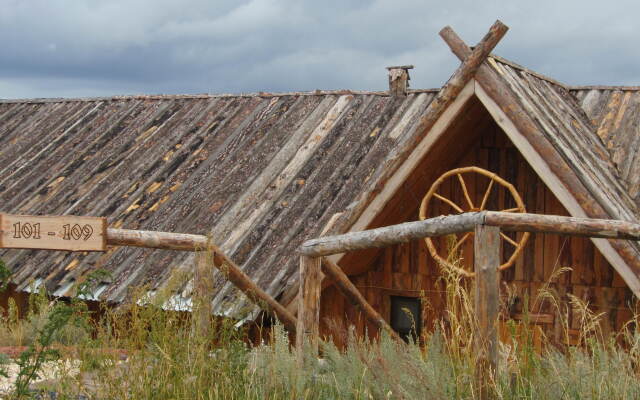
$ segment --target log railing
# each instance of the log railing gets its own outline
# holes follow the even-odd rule
[[[420,238],[439,236],[455,233],[468,232],[473,231],[477,225],[499,226],[503,231],[514,231],[540,233],[565,234],[598,238],[640,240],[640,224],[616,220],[594,219],[547,215],[485,211],[446,216],[442,216],[420,221],[411,222],[363,231],[355,232],[309,240],[303,243],[299,250],[301,254],[315,257],[341,253],[355,250],[384,247]]]
[[[295,332],[297,324],[296,317],[271,296],[255,284],[245,272],[228,257],[224,253],[221,249],[211,242],[208,237],[201,235],[186,234],[165,232],[143,231],[108,228],[107,233],[107,245],[127,246],[200,252],[211,252],[213,261],[213,265],[254,303],[277,318],[291,332]]]
[[[320,290],[322,276],[318,273],[310,273],[310,267],[315,271],[323,271],[352,304],[356,305],[367,319],[380,329],[391,331],[389,325],[367,302],[340,268],[325,256],[356,250],[384,247],[416,239],[475,231],[474,255],[475,283],[475,309],[479,332],[474,339],[477,352],[477,386],[480,398],[487,398],[488,383],[497,367],[498,353],[498,338],[497,327],[499,299],[499,271],[500,231],[508,231],[558,234],[598,238],[640,240],[640,224],[615,220],[580,218],[561,216],[485,211],[445,216],[362,231],[312,239],[303,243],[299,249],[301,264],[297,347],[306,342],[312,343],[317,352],[319,324]]]

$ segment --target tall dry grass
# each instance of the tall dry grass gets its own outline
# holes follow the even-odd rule
[[[473,296],[466,280],[451,269],[443,268],[442,278],[446,293],[446,315],[431,332],[424,332],[421,343],[399,343],[384,335],[379,340],[371,340],[349,333],[345,349],[339,349],[330,342],[324,343],[322,359],[306,357],[304,368],[298,368],[296,351],[280,324],[271,328],[269,343],[253,346],[249,345],[246,329],[235,327],[235,320],[210,320],[208,329],[196,329],[185,314],[166,312],[163,307],[170,299],[171,290],[160,293],[150,300],[141,289],[123,308],[105,309],[100,319],[89,320],[84,331],[71,330],[71,335],[60,336],[59,343],[73,346],[74,363],[64,363],[57,378],[38,385],[46,393],[55,392],[59,398],[126,399],[472,399],[476,356],[472,345],[476,328],[473,310]],[[635,319],[616,337],[604,336],[598,327],[602,314],[595,313],[580,299],[573,297],[569,303],[561,301],[550,281],[529,301],[535,306],[546,304],[556,308],[568,337],[567,309],[580,317],[580,347],[559,347],[548,342],[541,353],[535,350],[529,325],[506,321],[512,339],[501,345],[499,367],[490,386],[497,399],[640,399],[640,336],[635,329]],[[13,310],[6,314],[0,325],[0,342],[18,344],[34,341],[53,304],[41,294],[39,300],[33,302],[32,319],[18,320]],[[551,279],[556,279],[568,269],[559,268]],[[190,278],[182,275],[177,281]]]

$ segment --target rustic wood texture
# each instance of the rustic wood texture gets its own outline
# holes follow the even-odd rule
[[[478,68],[476,79],[491,98],[508,116],[511,122],[546,163],[552,172],[570,192],[584,214],[592,218],[634,220],[639,213],[637,205],[628,193],[628,189],[618,175],[608,152],[574,97],[565,89],[506,64],[501,64],[490,57],[489,61]],[[640,272],[640,248],[637,243],[625,241],[611,241],[610,243],[632,272],[620,271],[626,275],[628,283],[638,289]],[[452,30],[442,36],[458,59],[463,60],[471,54],[471,50]],[[617,268],[625,268],[618,263]]]
[[[297,288],[298,259],[291,256],[305,239],[319,236],[330,217],[363,199],[334,224],[334,233],[344,232],[387,182],[387,172],[400,165],[414,144],[428,134],[417,129],[420,118],[439,90],[410,90],[405,98],[391,98],[387,92],[357,92],[345,90],[274,94],[171,96],[130,96],[86,99],[0,100],[0,198],[5,212],[31,214],[90,214],[108,217],[115,227],[214,234],[216,241],[227,238],[211,227],[227,235],[237,224],[241,231],[221,249],[274,299]],[[518,92],[518,102],[528,102],[547,111],[537,114],[551,131],[570,129],[573,117],[578,125],[593,124],[604,145],[573,129],[570,144],[588,139],[595,152],[579,147],[594,165],[610,163],[610,151],[622,179],[630,182],[628,190],[637,203],[635,162],[637,110],[634,88],[597,88],[567,91],[551,80],[495,58],[499,69]],[[105,254],[82,256],[73,253],[8,250],[0,253],[13,272],[18,291],[27,288],[30,282],[42,280],[53,295],[68,296],[70,288],[96,266],[110,270],[114,280],[102,284],[98,298],[115,303],[125,299],[129,288],[141,285],[160,290],[176,267],[193,264],[189,253],[120,247]],[[571,294],[576,280],[590,290],[582,291],[604,307],[613,303],[617,309],[626,307],[628,292],[619,276],[590,244],[579,237],[565,245],[564,236],[535,235],[513,271],[505,271],[505,279],[538,283],[558,265],[571,265],[576,259],[593,260],[594,274],[581,270],[557,288]],[[475,134],[446,135],[410,178],[370,227],[377,227],[415,219],[414,197],[421,197],[434,178],[452,165],[474,165],[452,149],[467,149]],[[503,148],[505,140],[493,137],[479,151],[482,164],[506,177],[515,170],[514,148]],[[525,192],[525,204],[550,204],[545,213],[567,214],[535,177],[517,172],[518,190]],[[218,273],[213,312],[230,314],[248,308],[241,293]],[[494,122],[482,116],[484,110],[472,101],[450,124],[464,134],[484,130]],[[363,273],[378,260],[379,251],[353,252],[340,263],[347,271]],[[399,269],[379,278],[380,285],[414,279]],[[321,142],[305,160],[294,156],[318,132]],[[589,117],[577,114],[571,94],[575,94]],[[613,310],[607,321],[615,323],[624,312]],[[568,162],[554,156],[555,168],[564,168]],[[279,175],[293,160],[284,181],[277,180]],[[426,259],[426,253],[411,249],[408,254],[420,253],[416,260]],[[495,91],[513,92],[504,82]],[[585,256],[580,258],[573,246],[583,247]],[[472,247],[460,249],[467,261]],[[377,299],[377,289],[371,288],[366,295]],[[362,284],[379,280],[371,274]],[[265,190],[249,186],[258,181]],[[426,260],[418,269],[428,271]],[[488,201],[500,203],[501,195]],[[480,67],[477,78],[488,68]]]
[[[497,20],[475,48],[472,53],[459,67],[437,95],[431,102],[420,118],[415,130],[416,134],[401,143],[377,170],[375,174],[367,177],[370,181],[375,182],[375,186],[369,187],[361,195],[357,204],[342,215],[336,225],[336,229],[346,229],[353,225],[378,193],[381,187],[389,180],[411,153],[419,142],[431,129],[446,110],[456,99],[466,85],[475,74],[477,70],[509,28]]]
[[[527,213],[514,213],[499,211],[480,211],[451,215],[446,215],[374,229],[308,240],[301,245],[300,254],[316,257],[363,249],[384,247],[424,237],[435,237],[470,232],[479,224],[501,227],[506,231],[515,232],[525,232],[548,233],[601,238],[640,240],[640,224],[626,221],[569,217],[553,215],[542,215]],[[513,247],[513,253],[518,248],[517,241],[501,233],[503,239]],[[452,250],[456,251],[465,240],[459,240]]]
[[[401,340],[384,318],[371,306],[367,300],[351,281],[338,265],[326,258],[322,256],[322,272],[330,279],[331,279],[342,295],[346,297],[349,302],[358,309],[377,330],[384,330],[392,337],[397,340]]]
[[[193,311],[193,326],[196,333],[203,337],[209,337],[212,317],[212,302],[215,289],[213,283],[214,262],[212,253],[205,251],[199,251],[195,257],[194,270],[194,293],[192,297]]]
[[[578,236],[604,238],[635,240],[640,240],[640,224],[633,222],[613,220],[581,218],[551,215],[542,215],[527,213],[517,214],[487,211],[483,213],[484,217],[484,224],[499,227],[505,231],[521,231],[541,233],[566,234],[572,236]]]
[[[106,218],[69,216],[50,216],[16,215],[0,213],[0,248],[57,250],[74,251],[106,251]]]
[[[595,87],[572,88],[571,93],[576,96],[578,102],[589,118],[598,135],[611,154],[611,158],[621,178],[628,183],[628,190],[631,197],[635,200],[636,204],[640,204],[640,163],[637,162],[640,136],[637,128],[640,124],[640,87],[617,87],[597,86]]]
[[[385,92],[320,91],[304,93],[182,96],[133,96],[87,99],[0,101],[0,200],[3,212],[26,214],[87,214],[108,217],[112,227],[157,231],[190,232],[212,237],[230,259],[270,296],[276,298],[286,289],[297,285],[298,262],[295,251],[305,238],[318,237],[331,216],[346,209],[370,181],[365,178],[382,163],[398,144],[414,134],[419,117],[439,90],[411,90],[404,98],[392,98]],[[115,304],[126,299],[131,288],[142,286],[161,291],[176,269],[193,265],[192,253],[119,247],[104,253],[79,257],[76,253],[0,250],[0,256],[13,271],[17,290],[24,290],[34,280],[44,279],[52,295],[71,296],[70,288],[96,267],[108,269],[113,279],[100,285],[99,299]],[[243,316],[254,306],[221,274],[216,272],[213,308],[216,314]],[[311,151],[299,152],[307,144]]]
[[[198,235],[161,232],[140,231],[108,228],[107,232],[108,244],[112,245],[140,247],[159,249],[182,250],[186,251],[211,253],[211,259],[213,264],[230,282],[250,299],[256,305],[277,317],[289,331],[294,332],[297,324],[296,318],[285,308],[262,289],[237,265],[225,255],[223,251],[210,241],[206,236]]]
[[[388,75],[389,79],[389,94],[392,96],[406,96],[409,85],[409,81],[410,79],[408,69],[410,68],[402,67],[390,67],[392,68],[387,68],[389,71]]]
[[[481,394],[480,398],[486,398],[495,379],[498,363],[498,322],[500,299],[500,289],[499,284],[500,278],[499,267],[501,263],[500,244],[500,228],[478,225],[474,232],[474,260],[476,276],[474,282],[475,287],[474,302],[474,309],[477,320],[477,334],[474,338],[474,345],[477,357],[476,372],[476,387]]]
[[[563,306],[568,305],[568,295],[573,294],[589,301],[594,311],[606,313],[601,325],[604,332],[612,332],[621,328],[624,322],[631,318],[629,311],[635,298],[616,272],[588,238],[556,234],[534,233],[513,267],[502,272],[502,285],[509,285],[513,291],[513,302],[506,317],[520,319],[524,312],[536,315],[553,315],[553,322],[546,316],[532,320],[546,336],[559,343],[565,339],[559,334],[560,322],[553,305],[538,298],[539,291],[560,267],[571,267],[571,271],[561,275],[548,285],[558,294],[558,299]],[[430,162],[418,167],[410,182],[390,201],[389,208],[380,213],[384,218],[375,222],[381,226],[416,220],[422,196],[441,173],[453,168],[476,165],[500,174],[514,184],[530,213],[568,216],[568,212],[559,202],[514,147],[507,137],[494,122],[485,123],[487,117],[469,108],[470,121],[453,127],[448,134],[458,139],[465,146],[457,148],[459,153],[441,152],[436,165]],[[401,295],[421,298],[423,306],[423,323],[426,330],[432,329],[435,321],[443,317],[445,296],[440,267],[433,259],[422,240],[414,240],[377,250],[367,257],[362,257],[362,250],[351,253],[343,258],[340,265],[358,289],[368,297],[370,303],[385,319],[389,320],[389,295]],[[365,317],[341,297],[335,288],[329,287],[323,292],[321,321],[323,335],[335,334],[328,321],[355,321]],[[468,184],[470,197],[475,204],[481,200],[489,181],[482,177]],[[465,269],[471,269],[473,264],[473,243],[468,243],[458,251]],[[498,192],[488,200],[501,209],[513,207],[507,195]],[[462,189],[454,193],[453,186],[443,193],[461,204],[466,201]],[[448,238],[443,237],[435,241],[435,245],[446,254]],[[429,217],[453,212],[452,208],[443,206],[434,211]],[[502,245],[502,261],[511,255],[511,247]],[[362,335],[367,325],[353,323]],[[512,232],[503,232],[515,238],[519,235]],[[528,309],[524,310],[525,297],[528,297]],[[337,340],[340,344],[344,339],[338,336]],[[373,326],[368,326],[369,331],[374,332]]]
[[[451,169],[436,179],[422,200],[419,212],[419,218],[423,220],[427,218],[429,206],[433,207],[440,200],[460,213],[467,212],[475,212],[487,210],[488,202],[493,190],[500,186],[507,190],[511,201],[515,203],[514,206],[498,211],[522,213],[527,211],[520,195],[513,185],[503,179],[495,173],[476,166]],[[499,266],[501,271],[511,267],[514,263],[526,244],[530,234],[526,232],[516,240],[502,233],[502,239],[507,241],[513,248],[512,255]],[[455,175],[460,185],[464,198],[464,202],[459,204],[437,193],[445,184],[456,184],[452,182],[446,182]],[[433,258],[469,277],[473,277],[475,272],[462,269],[438,254],[431,238],[427,237],[425,242]],[[470,190],[475,188],[468,187],[467,180],[469,185],[477,183],[478,175],[488,178],[489,182],[479,203],[475,203],[470,197]],[[449,252],[456,252],[473,234],[469,232],[453,245]]]
[[[408,222],[392,226],[357,232],[352,232],[341,235],[323,237],[306,241],[300,247],[299,253],[310,256],[321,256],[368,248],[382,247],[419,238],[445,235],[453,233],[471,231],[478,224],[483,223],[483,213],[468,213],[463,215],[441,216],[422,221]]]
[[[297,325],[296,344],[299,359],[303,356],[305,347],[308,345],[312,355],[317,356],[320,336],[319,324],[320,320],[320,300],[322,280],[321,265],[321,259],[317,257],[300,256],[300,273],[299,288],[301,295],[299,299],[299,304]]]

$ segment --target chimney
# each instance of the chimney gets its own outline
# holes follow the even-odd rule
[[[410,79],[408,71],[409,69],[413,69],[415,67],[412,65],[406,65],[402,66],[393,66],[387,67],[389,79],[389,94],[394,97],[401,96],[406,96],[409,85],[409,81]]]

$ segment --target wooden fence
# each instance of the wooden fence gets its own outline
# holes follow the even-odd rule
[[[509,231],[558,234],[599,238],[640,240],[640,224],[621,221],[532,214],[483,211],[440,217],[340,235],[317,238],[304,242],[300,248],[300,279],[296,343],[302,356],[302,346],[310,346],[317,356],[319,339],[319,318],[322,272],[333,280],[340,291],[354,304],[359,307],[365,317],[376,326],[393,333],[387,322],[371,307],[340,268],[324,256],[363,249],[384,247],[417,239],[474,231],[475,307],[478,329],[474,345],[478,354],[477,375],[482,385],[492,380],[498,361],[498,333],[497,329],[499,304],[500,231]]]

